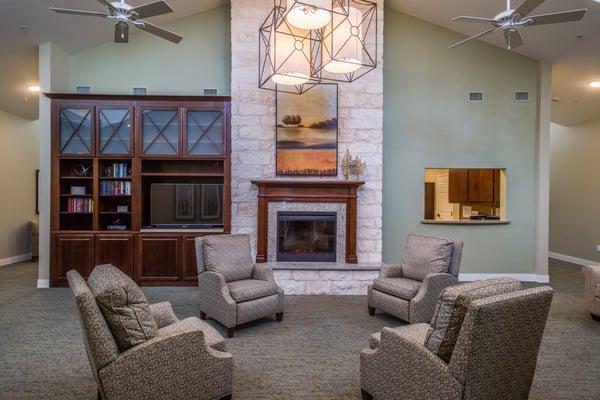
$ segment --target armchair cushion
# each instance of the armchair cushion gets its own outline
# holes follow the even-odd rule
[[[277,294],[279,290],[278,286],[273,281],[269,281],[253,279],[245,279],[227,283],[232,297],[237,302],[242,302]]]
[[[251,255],[250,238],[248,235],[216,235],[204,237],[203,244],[204,263],[206,270],[218,273],[224,276],[226,282],[241,280],[250,278],[254,267],[254,263]]]
[[[442,238],[414,235],[408,235],[406,241],[405,247],[402,260],[402,276],[414,280],[423,281],[427,275],[434,273],[444,273],[448,272],[452,257],[453,245],[452,241]]]
[[[158,328],[145,295],[137,285],[128,276],[112,265],[101,265],[94,268],[88,279],[88,285],[95,297],[97,303],[121,352],[156,336],[158,332]]]
[[[421,282],[405,278],[378,278],[374,280],[373,287],[375,289],[390,295],[407,300],[414,298],[422,284]]]
[[[207,345],[212,348],[219,351],[226,351],[224,339],[214,327],[196,317],[190,317],[159,329],[158,336],[166,336],[195,331],[202,331]]]
[[[460,332],[461,327],[468,309],[473,301],[501,294],[509,293],[523,289],[523,284],[515,279],[505,278],[496,278],[498,279],[483,280],[449,287],[444,290],[439,297],[433,317],[430,324],[432,331],[427,340],[426,346],[448,364]]]

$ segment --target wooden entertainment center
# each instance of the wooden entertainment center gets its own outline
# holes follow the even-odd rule
[[[117,266],[141,285],[191,286],[197,283],[194,238],[209,234],[230,233],[231,222],[230,97],[46,94],[52,101],[51,210],[51,242],[50,287],[66,286],[66,271],[75,269],[87,277],[95,265],[109,263]],[[213,201],[207,200],[207,215],[211,213],[223,223],[199,229],[157,229],[149,226],[151,220],[149,207],[150,185],[157,184],[193,184],[207,188],[223,188],[212,193]],[[176,199],[172,200],[184,224],[198,212],[195,205],[190,208],[190,193],[183,190],[181,207]]]

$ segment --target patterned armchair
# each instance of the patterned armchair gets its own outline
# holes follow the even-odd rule
[[[92,289],[77,271],[67,272],[68,281],[74,295],[78,309],[88,358],[94,377],[97,383],[99,400],[120,400],[203,399],[207,400],[220,399],[231,399],[233,375],[233,362],[232,355],[226,352],[224,339],[214,328],[194,316],[180,321],[174,314],[170,303],[166,302],[149,305],[150,314],[158,329],[155,336],[121,352],[116,338],[113,334]]]
[[[456,302],[461,312],[452,309],[446,310],[451,317],[432,325],[422,323],[394,328],[384,328],[380,335],[372,339],[370,347],[362,351],[360,361],[361,388],[364,400],[376,399],[381,400],[394,399],[417,400],[524,400],[528,398],[536,367],[537,356],[553,294],[551,287],[541,287],[525,290],[513,290],[512,284],[504,282],[492,289],[497,294],[487,297],[466,295],[457,297]],[[448,305],[442,302],[439,306],[439,311]],[[457,315],[465,316],[457,320]]]
[[[282,321],[284,292],[275,282],[272,270],[264,264],[254,264],[251,253],[250,240],[249,235],[216,235],[196,238],[196,253],[200,294],[200,315],[203,320],[209,316],[228,328],[228,338],[233,337],[237,326],[275,314],[278,323]]]
[[[582,271],[585,276],[584,298],[586,307],[594,320],[600,322],[600,266],[583,266]]]
[[[398,318],[411,323],[429,322],[432,316],[435,304],[439,295],[444,288],[458,283],[458,277],[463,248],[463,242],[441,238],[415,235],[408,235],[401,264],[387,264],[382,267],[378,278],[368,288],[368,306],[370,315],[374,315],[376,310],[392,315]]]

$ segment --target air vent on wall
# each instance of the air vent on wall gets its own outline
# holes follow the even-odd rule
[[[207,96],[216,96],[217,94],[217,89],[204,89],[204,95]]]
[[[90,94],[91,92],[91,87],[89,86],[77,86],[76,89],[76,93],[79,94]]]
[[[147,93],[147,88],[143,87],[133,87],[132,90],[133,94],[137,96],[145,96]]]
[[[523,91],[516,91],[514,94],[514,100],[517,101],[529,101],[529,92]]]
[[[471,102],[484,102],[484,92],[481,92],[473,91],[468,93],[468,101]]]

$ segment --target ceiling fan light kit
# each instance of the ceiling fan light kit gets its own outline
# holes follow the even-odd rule
[[[96,0],[106,7],[106,12],[101,12],[50,7],[50,10],[59,13],[84,16],[100,17],[116,21],[114,32],[114,43],[128,43],[129,39],[129,25],[131,24],[140,29],[174,43],[178,43],[184,38],[176,34],[146,21],[144,19],[173,12],[174,10],[165,0],[159,0],[135,7],[128,4],[123,0],[119,1]]]
[[[529,14],[541,5],[546,0],[524,0],[518,7],[513,9],[511,5],[511,0],[507,0],[507,9],[492,18],[465,16],[460,16],[453,18],[453,21],[461,22],[490,24],[491,28],[465,39],[450,46],[450,48],[455,48],[473,40],[480,38],[499,31],[503,32],[505,40],[508,50],[513,50],[523,45],[524,41],[520,28],[525,27],[578,21],[582,19],[587,11],[587,9],[581,9],[529,16]]]
[[[273,8],[259,29],[259,88],[298,94],[304,93],[321,82],[353,82],[377,67],[377,3],[365,0],[274,0]]]

